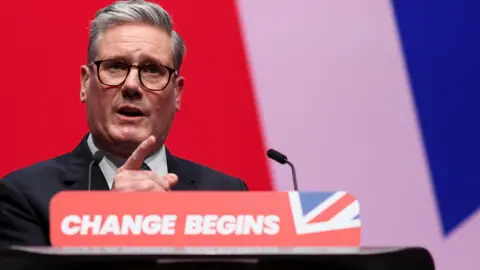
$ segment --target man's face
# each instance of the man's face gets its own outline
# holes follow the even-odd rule
[[[162,91],[153,91],[145,87],[140,81],[138,68],[131,68],[130,73],[123,83],[117,86],[108,86],[102,83],[97,76],[98,66],[82,66],[82,80],[81,101],[86,103],[87,117],[89,128],[97,143],[107,151],[122,156],[128,156],[144,139],[153,134],[157,139],[159,146],[166,140],[175,112],[179,110],[184,78],[172,75],[168,84]],[[142,24],[129,24],[111,28],[103,33],[97,43],[97,54],[95,60],[115,59],[124,61],[130,64],[140,65],[150,63],[162,64],[173,68],[172,50],[173,46],[171,38],[163,30]],[[119,70],[116,66],[111,70]]]

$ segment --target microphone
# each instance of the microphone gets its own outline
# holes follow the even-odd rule
[[[273,149],[268,149],[267,154],[268,157],[273,160],[279,162],[277,163],[283,164],[287,163],[291,168],[293,181],[295,191],[298,191],[297,179],[296,178],[296,173],[294,165],[289,161],[285,155]]]
[[[89,165],[88,178],[88,191],[92,190],[91,189],[91,183],[92,169],[93,165],[97,165],[100,163],[104,156],[104,153],[101,151],[99,150],[95,152]]]

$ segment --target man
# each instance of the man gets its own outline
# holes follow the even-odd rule
[[[0,181],[0,245],[49,245],[48,209],[50,200],[55,193],[64,190],[107,190],[127,192],[134,191],[148,191],[167,192],[177,190],[247,190],[245,182],[195,163],[173,156],[164,145],[175,114],[180,108],[185,80],[179,73],[185,51],[182,39],[173,29],[169,14],[158,5],[142,1],[115,2],[99,11],[91,24],[87,64],[81,67],[81,82],[80,101],[86,104],[87,119],[90,131],[72,152],[13,172]],[[89,165],[98,150],[104,155],[100,162],[92,167],[91,181],[89,181]]]

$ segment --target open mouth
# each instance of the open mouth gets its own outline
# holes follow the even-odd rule
[[[119,114],[128,117],[139,117],[144,116],[143,112],[140,109],[132,107],[122,107],[116,112]]]

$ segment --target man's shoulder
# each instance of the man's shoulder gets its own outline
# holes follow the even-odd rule
[[[233,176],[213,168],[194,161],[179,157],[175,157],[181,168],[187,171],[190,176],[196,181],[199,188],[209,190],[247,190],[248,188],[246,184],[243,180],[238,177]]]
[[[48,179],[53,179],[60,178],[64,174],[67,163],[68,154],[64,154],[55,157],[43,160],[21,168],[15,170],[5,175],[1,180],[13,185],[21,189],[25,187],[34,185],[37,183],[41,184],[41,180]]]

